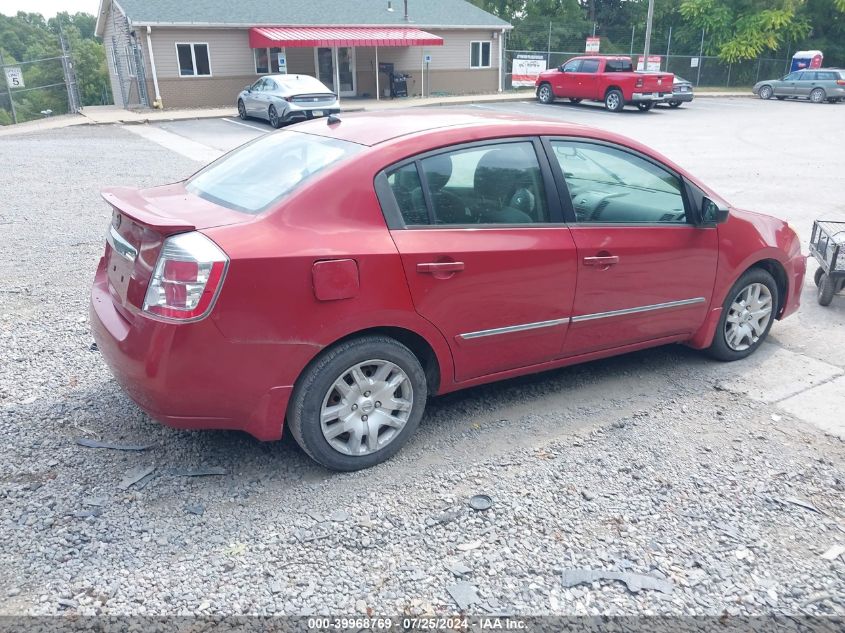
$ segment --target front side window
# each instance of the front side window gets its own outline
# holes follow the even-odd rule
[[[575,213],[577,222],[621,223],[626,224],[655,223],[683,224],[687,221],[681,181],[675,174],[633,153],[604,145],[575,141],[552,141],[553,154],[563,173]]]
[[[420,179],[416,164],[409,164],[387,174],[406,225],[430,224],[443,225],[476,225],[505,224],[530,225],[549,221],[547,202],[538,160],[532,142],[521,142],[489,144],[457,150],[424,158],[417,163],[423,175]]]
[[[471,42],[471,68],[489,68],[491,65],[491,42]]]
[[[801,73],[797,72],[793,72],[784,77],[783,81],[794,81],[798,80]]]
[[[181,77],[192,76],[211,76],[210,62],[208,45],[204,43],[176,43],[179,68],[179,73]]]
[[[563,65],[563,72],[578,72],[582,63],[582,60],[576,59],[577,60],[572,60]]]
[[[816,73],[814,72],[803,72],[801,75],[800,80],[803,81],[814,81],[816,78]]]
[[[585,73],[594,73],[598,72],[599,66],[599,60],[593,59],[587,59],[582,61],[580,72]]]
[[[291,131],[266,135],[219,159],[190,178],[186,185],[188,191],[222,206],[239,211],[255,214],[261,212],[315,174],[361,151],[360,145],[346,141]]]

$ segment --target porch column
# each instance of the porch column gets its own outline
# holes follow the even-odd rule
[[[377,99],[378,102],[380,99],[380,94],[379,77],[380,75],[378,57],[378,48],[376,45],[375,50],[375,71],[376,75],[375,80]]]
[[[338,107],[340,104],[340,94],[341,90],[340,86],[339,63],[339,47],[335,46],[333,48],[333,52],[335,75],[335,87],[337,95],[337,99]]]

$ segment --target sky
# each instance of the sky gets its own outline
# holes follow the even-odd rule
[[[8,16],[15,15],[18,11],[22,11],[34,13],[41,13],[46,19],[55,16],[57,12],[66,11],[69,13],[84,12],[96,14],[100,0],[0,0],[0,13]]]

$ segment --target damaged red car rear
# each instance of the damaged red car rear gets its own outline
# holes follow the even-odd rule
[[[286,424],[307,454],[331,469],[352,470],[374,465],[394,455],[418,426],[428,397],[487,382],[668,343],[683,342],[723,360],[745,358],[761,345],[773,323],[796,311],[806,266],[796,234],[781,220],[731,208],[712,191],[665,158],[629,139],[575,125],[451,112],[344,116],[342,121],[313,121],[262,137],[216,161],[184,182],[143,190],[116,188],[102,192],[114,212],[90,297],[92,330],[104,357],[123,389],[154,419],[178,428],[243,430],[262,440],[279,439]]]

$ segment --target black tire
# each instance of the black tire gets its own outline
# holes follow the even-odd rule
[[[836,282],[828,275],[823,273],[818,286],[818,296],[817,294],[818,303],[822,306],[827,306],[831,303],[836,291]]]
[[[577,104],[581,102],[583,100],[580,98],[569,98],[570,103],[575,104]]]
[[[769,272],[761,268],[752,268],[739,277],[728,293],[722,307],[722,313],[711,345],[707,350],[708,354],[715,359],[726,362],[735,361],[748,357],[765,341],[775,320],[779,304],[779,292],[776,282]],[[755,283],[765,284],[771,294],[773,307],[772,314],[764,331],[757,341],[744,350],[735,350],[728,345],[726,338],[726,323],[730,307],[739,294],[748,286]]]
[[[809,98],[811,102],[816,103],[824,103],[827,99],[826,92],[821,88],[817,87],[811,91]]]
[[[819,286],[820,288],[822,275],[824,275],[824,269],[820,267],[818,268],[817,268],[814,274],[814,282],[818,289]]]
[[[275,106],[271,105],[268,111],[268,116],[269,122],[272,127],[276,129],[280,128],[282,126],[282,122],[275,108]]]
[[[654,102],[638,102],[636,105],[638,109],[642,112],[647,112],[651,110],[654,106]]]
[[[770,99],[773,95],[773,90],[771,86],[767,85],[762,85],[758,91],[758,96],[762,99],[766,100]]]
[[[241,120],[246,120],[248,117],[246,112],[245,105],[242,99],[239,99],[237,103],[238,115]]]
[[[613,112],[619,112],[623,110],[625,104],[624,101],[624,97],[621,91],[617,89],[611,89],[606,94],[604,101],[606,110]]]
[[[548,83],[543,83],[538,87],[537,94],[537,98],[540,103],[545,104],[549,104],[553,103],[555,99],[553,91],[551,85]]]
[[[288,410],[287,424],[294,438],[307,455],[325,467],[337,471],[354,471],[370,467],[387,460],[399,451],[418,426],[425,408],[428,392],[425,373],[418,359],[406,346],[391,338],[384,336],[371,335],[348,340],[324,351],[301,375],[294,390]],[[396,437],[382,448],[369,454],[354,456],[342,453],[334,448],[324,436],[321,427],[320,416],[324,400],[330,393],[335,381],[354,365],[377,359],[396,364],[408,376],[413,392],[413,405],[408,419]]]
[[[668,102],[669,107],[672,108],[677,108],[681,107],[682,103],[681,101],[677,101],[673,100]]]

